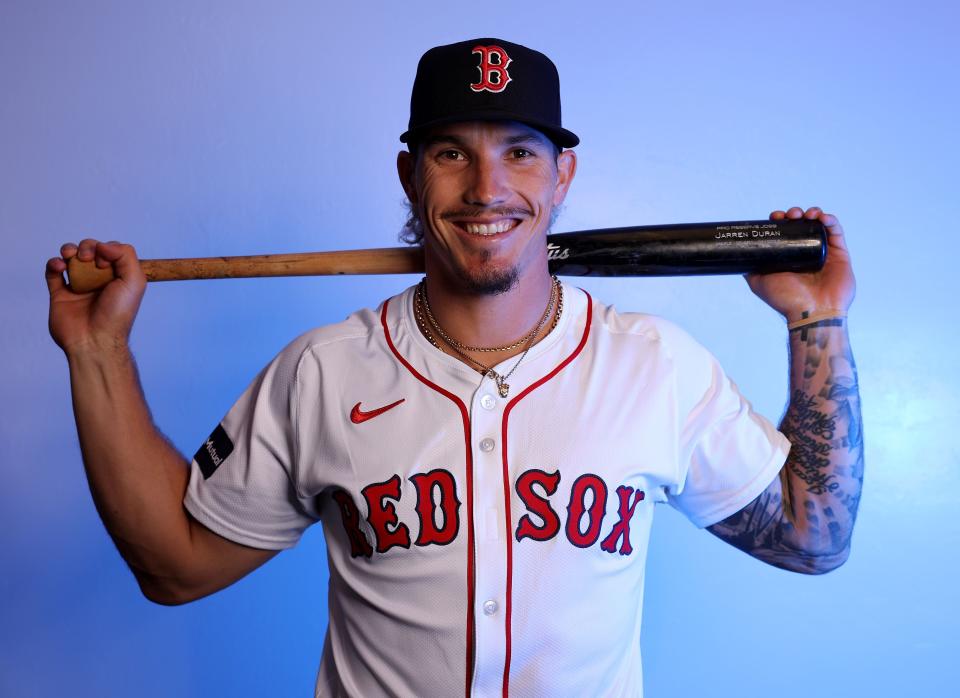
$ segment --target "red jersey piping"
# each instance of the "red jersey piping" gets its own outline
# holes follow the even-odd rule
[[[580,354],[585,345],[589,335],[592,319],[592,297],[584,290],[587,300],[587,310],[585,327],[579,343],[572,353],[568,356],[549,373],[530,385],[509,402],[505,408],[502,423],[502,473],[506,534],[506,570],[505,619],[505,655],[502,688],[502,696],[506,698],[509,694],[509,679],[511,658],[512,584],[512,531],[511,498],[507,444],[509,416],[513,408],[519,401],[554,377]]]
[[[460,411],[463,423],[465,442],[465,462],[467,521],[467,592],[465,696],[469,698],[474,669],[474,620],[475,586],[474,571],[475,563],[474,540],[473,495],[473,474],[472,453],[470,439],[471,427],[467,407],[458,397],[423,376],[402,356],[393,343],[387,323],[387,315],[390,299],[383,302],[381,314],[381,322],[387,344],[397,359],[415,378],[453,402]]]

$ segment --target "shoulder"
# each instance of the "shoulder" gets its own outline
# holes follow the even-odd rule
[[[321,364],[345,364],[350,358],[370,349],[374,345],[382,340],[383,332],[380,317],[381,306],[376,309],[367,308],[356,311],[342,321],[310,329],[289,342],[274,358],[268,367],[292,378],[300,374],[304,366],[310,365],[319,368]]]
[[[606,365],[628,366],[635,376],[644,376],[658,384],[671,384],[684,405],[689,407],[701,400],[704,395],[711,394],[724,379],[724,372],[714,355],[689,332],[674,322],[654,314],[639,312],[621,312],[614,307],[594,300],[592,327],[597,356],[601,357]]]
[[[654,314],[639,312],[621,312],[614,306],[593,300],[593,328],[598,336],[607,336],[635,344],[648,345],[674,359],[685,359],[708,352],[688,331],[670,320]]]
[[[323,348],[350,345],[354,343],[367,341],[370,337],[382,333],[379,310],[366,308],[356,311],[342,321],[314,328],[300,335],[287,345],[282,351],[301,356]]]

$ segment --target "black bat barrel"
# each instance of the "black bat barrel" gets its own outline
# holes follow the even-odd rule
[[[554,234],[547,236],[549,268],[552,273],[573,276],[654,276],[765,273],[779,271],[806,272],[820,270],[826,257],[826,229],[819,220],[800,219],[775,221],[765,220],[627,227]]]

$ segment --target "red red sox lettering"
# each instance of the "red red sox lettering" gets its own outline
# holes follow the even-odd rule
[[[367,485],[360,491],[368,512],[366,518],[375,537],[373,546],[360,526],[361,513],[353,497],[344,489],[335,490],[332,497],[339,507],[344,528],[350,543],[352,557],[372,557],[374,550],[381,555],[394,547],[411,548],[410,526],[399,520],[395,504],[401,500],[401,478],[396,474],[386,481]],[[455,540],[459,532],[461,500],[458,496],[455,478],[448,470],[437,469],[413,475],[409,479],[416,493],[415,511],[419,520],[416,539],[411,543],[417,546],[446,545]],[[561,532],[561,520],[550,499],[557,491],[561,477],[559,470],[551,473],[531,468],[518,476],[515,483],[515,492],[528,512],[518,520],[514,535],[518,543],[524,540],[548,541]],[[566,507],[566,521],[562,528],[568,541],[577,547],[587,548],[599,541],[606,512],[608,487],[602,477],[587,473],[574,480]],[[617,519],[600,544],[601,550],[628,556],[633,550],[630,540],[630,523],[639,502],[645,499],[645,492],[621,484],[616,490],[618,501]]]

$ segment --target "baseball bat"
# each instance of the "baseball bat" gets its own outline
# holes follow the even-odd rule
[[[761,220],[644,226],[587,230],[547,235],[548,262],[551,273],[572,276],[652,276],[763,273],[777,271],[807,272],[821,269],[826,255],[826,229],[819,220],[786,219],[781,221]],[[423,253],[420,247],[407,247],[308,253],[176,259],[143,259],[140,263],[148,281],[281,276],[420,273],[424,271]],[[114,278],[112,268],[98,269],[93,262],[81,262],[75,257],[68,261],[69,286],[78,294],[101,288]]]

